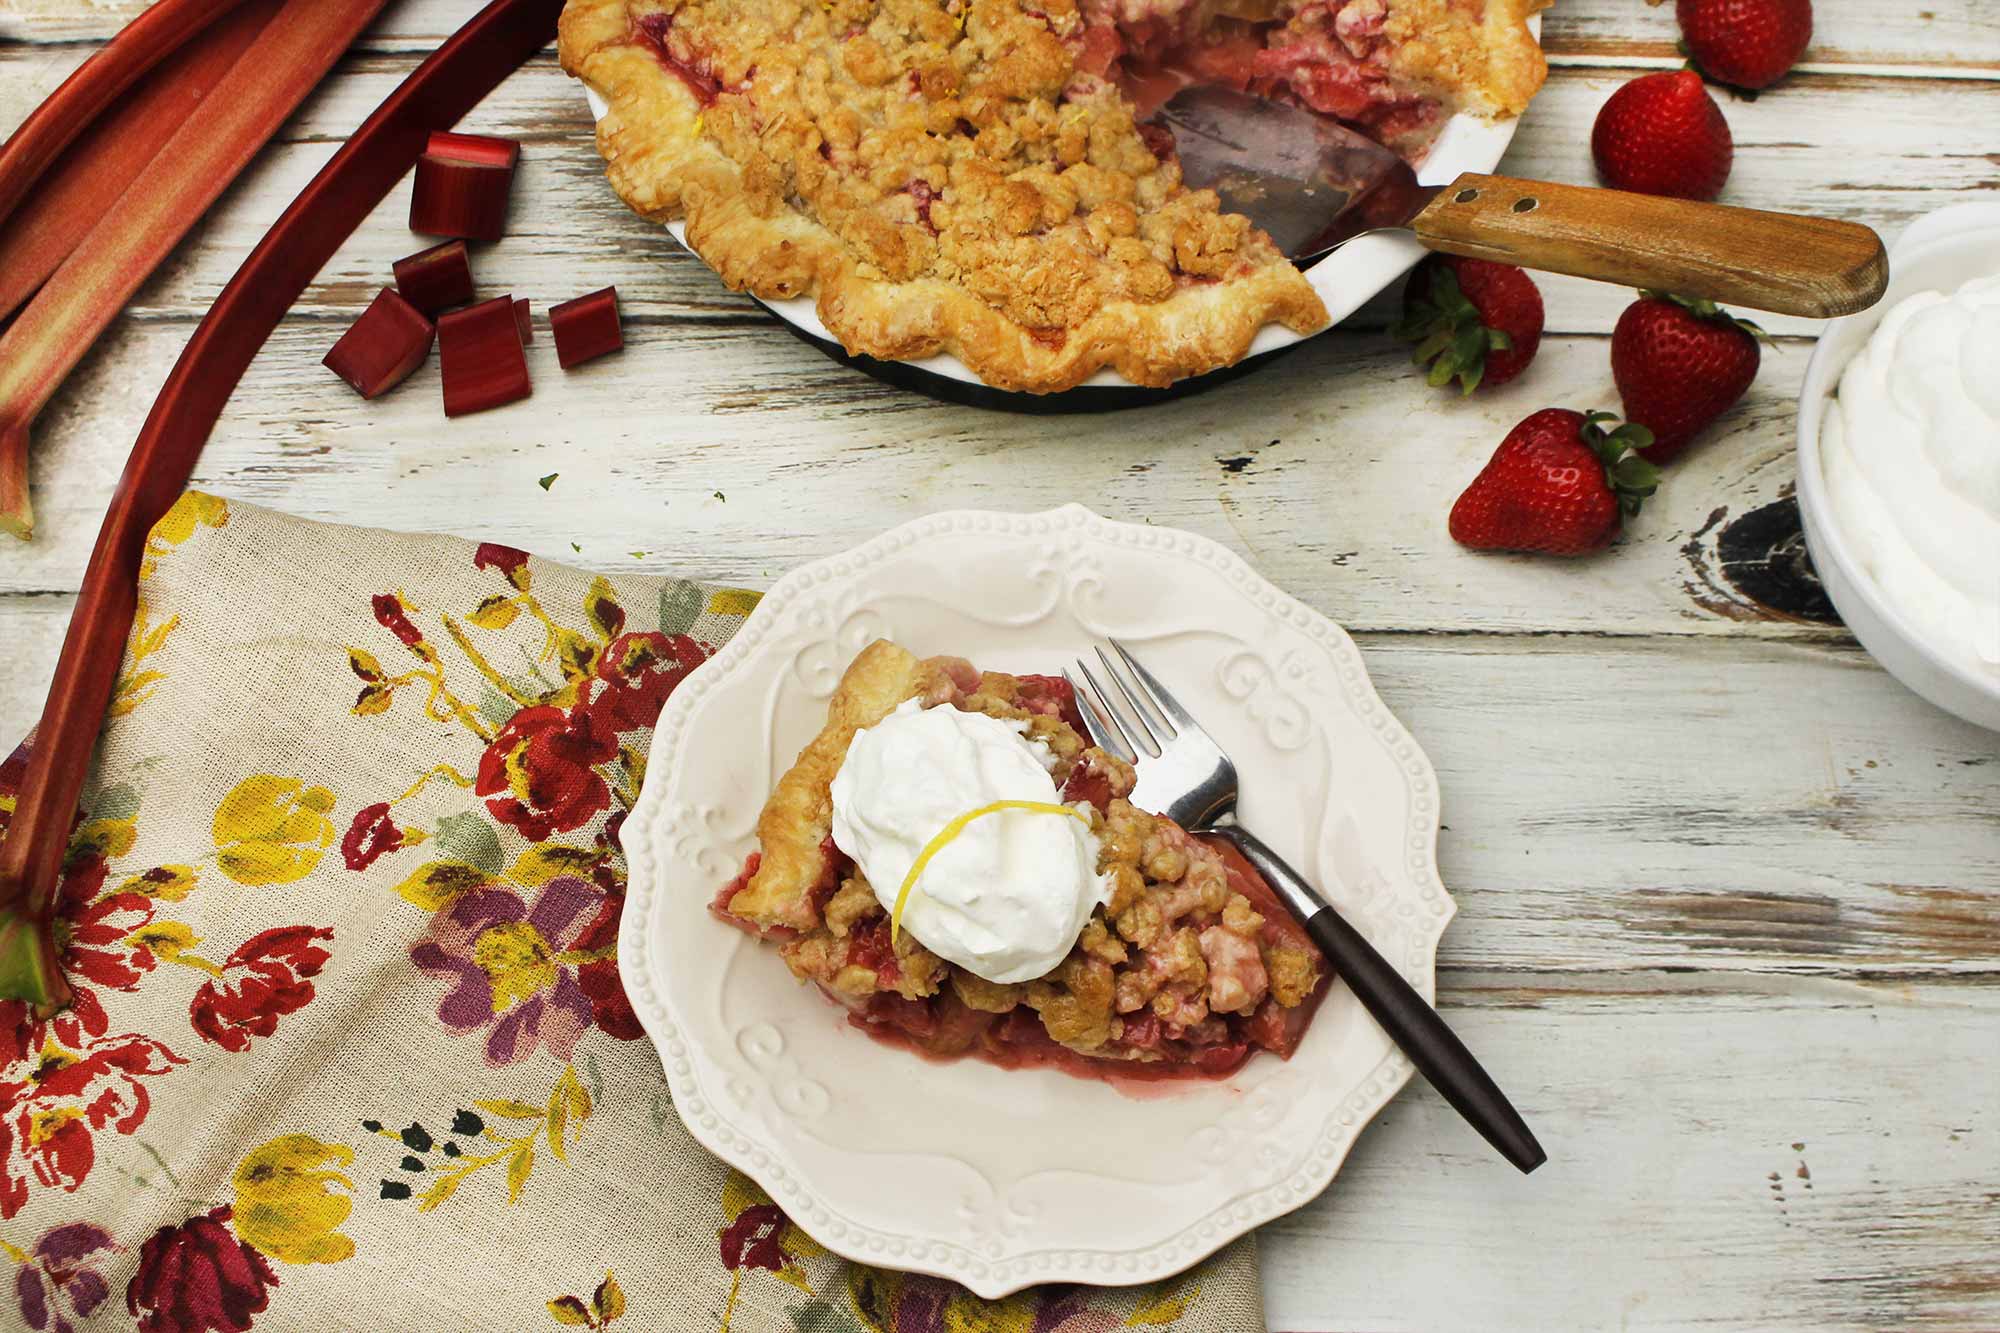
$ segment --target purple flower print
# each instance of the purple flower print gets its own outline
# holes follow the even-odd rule
[[[74,1333],[73,1320],[88,1320],[110,1293],[108,1283],[94,1265],[98,1257],[120,1248],[106,1229],[86,1222],[72,1222],[46,1230],[23,1259],[16,1275],[15,1290],[24,1326],[49,1333]]]
[[[604,903],[604,890],[578,877],[560,876],[544,885],[530,908],[515,891],[490,885],[464,894],[433,919],[430,937],[412,948],[410,958],[420,969],[444,977],[451,985],[439,1005],[439,1019],[455,1036],[486,1029],[485,1060],[494,1067],[527,1059],[539,1046],[566,1063],[592,1021],[592,1003],[577,978],[579,968],[595,960],[598,951],[575,947]]]

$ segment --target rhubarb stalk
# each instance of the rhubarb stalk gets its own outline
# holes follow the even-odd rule
[[[56,964],[51,934],[62,861],[92,750],[119,671],[136,601],[136,574],[147,533],[185,488],[203,444],[242,373],[291,305],[341,244],[417,160],[431,127],[453,123],[554,37],[562,0],[494,0],[405,81],[319,172],[239,269],[192,337],[169,377],[133,449],[93,550],[0,856],[0,997],[24,1000],[46,1013],[66,1002],[69,992]]]
[[[386,0],[290,0],[107,212],[103,214],[0,339],[0,503],[0,527],[25,540],[32,532],[26,473],[29,428],[49,397],[149,274],[274,133],[383,6]]]
[[[0,150],[0,220],[8,217],[59,155],[135,82],[243,0],[157,0],[86,61],[17,128]]]
[[[252,0],[188,41],[78,135],[0,226],[0,320],[19,308],[72,252],[84,233],[77,219],[95,219],[106,213],[133,179],[154,157],[179,125],[225,75],[281,6],[283,0]],[[67,85],[50,99],[52,105],[67,93]]]

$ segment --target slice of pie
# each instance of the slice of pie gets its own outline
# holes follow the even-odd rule
[[[1129,803],[1134,769],[1086,741],[1070,688],[1062,678],[982,673],[958,657],[919,658],[891,643],[878,640],[851,663],[830,702],[826,724],[779,780],[757,823],[758,848],[710,907],[723,920],[772,941],[793,973],[848,1009],[851,1022],[874,1035],[934,1056],[976,1055],[1006,1067],[1053,1066],[1074,1074],[1155,1077],[1219,1075],[1235,1070],[1258,1049],[1290,1056],[1326,987],[1327,967],[1318,949],[1255,871],[1226,844],[1211,843]],[[925,949],[908,928],[895,932],[880,895],[834,841],[833,783],[857,732],[887,718],[907,701],[985,714],[1014,725],[1045,757],[1063,802],[1085,802],[1108,899],[1091,913],[1069,954],[1044,976],[1006,985],[991,982]]]
[[[765,298],[815,297],[821,322],[853,352],[899,360],[950,351],[996,387],[1043,392],[1070,387],[1106,365],[1138,384],[1158,385],[1235,362],[1267,322],[1311,332],[1328,314],[1308,282],[1244,216],[1220,212],[1214,192],[1183,187],[1171,131],[1151,118],[1174,90],[1209,83],[1291,101],[1346,122],[1416,160],[1454,111],[1517,115],[1540,85],[1546,69],[1526,18],[1546,0],[569,0],[561,22],[561,63],[609,101],[596,138],[614,188],[637,213],[661,221],[685,217],[689,244],[732,286]]]

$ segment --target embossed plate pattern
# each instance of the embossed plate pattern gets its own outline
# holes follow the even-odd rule
[[[1052,671],[1097,637],[1128,641],[1233,754],[1244,776],[1243,817],[1314,879],[1425,996],[1433,995],[1435,946],[1455,907],[1435,873],[1438,790],[1429,760],[1376,696],[1349,636],[1206,538],[1172,529],[1116,523],[1071,505],[1038,515],[956,511],[919,520],[782,578],[734,639],[675,691],[658,724],[642,795],[623,832],[632,881],[619,950],[631,999],[660,1052],[678,1112],[697,1141],[756,1179],[815,1239],[853,1259],[949,1277],[990,1298],[1045,1280],[1136,1283],[1179,1271],[1235,1237],[1310,1200],[1329,1183],[1361,1128],[1410,1077],[1411,1068],[1343,987],[1334,988],[1291,1062],[1260,1055],[1227,1081],[1158,1085],[1139,1096],[1046,1070],[1004,1071],[976,1061],[932,1063],[864,1037],[819,992],[796,983],[772,949],[710,918],[705,906],[751,850],[753,821],[776,778],[823,721],[825,703],[849,659],[872,638],[890,636],[920,654],[957,653],[995,670]]]

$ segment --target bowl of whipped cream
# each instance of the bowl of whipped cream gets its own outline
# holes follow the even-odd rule
[[[1915,223],[1890,249],[1892,282],[1876,308],[1829,322],[1807,366],[1798,417],[1798,495],[1809,552],[1830,598],[1857,639],[1895,678],[1932,703],[1975,724],[2000,731],[2000,203],[1974,203],[1939,210]]]

